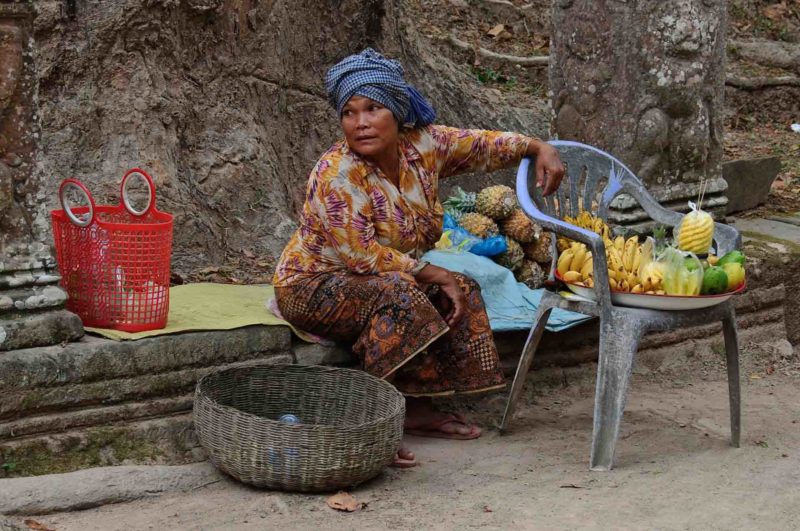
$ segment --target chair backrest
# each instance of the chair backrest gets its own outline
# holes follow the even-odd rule
[[[522,159],[517,175],[517,195],[524,210],[536,221],[548,219],[552,221],[561,220],[566,216],[575,216],[583,209],[607,221],[609,207],[614,198],[621,193],[629,194],[655,222],[671,227],[680,223],[683,214],[662,207],[649,193],[643,184],[627,166],[611,155],[595,147],[572,141],[555,140],[548,142],[557,149],[566,169],[566,175],[556,193],[548,197],[543,196],[540,188],[536,186],[530,159]],[[741,246],[741,235],[732,227],[716,223],[714,240],[718,255]]]

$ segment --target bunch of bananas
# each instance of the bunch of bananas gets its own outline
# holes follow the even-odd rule
[[[613,240],[606,238],[605,243],[610,288],[614,291],[654,294],[663,294],[663,264],[652,260],[653,252],[653,242],[650,238],[643,244],[639,244],[637,236],[632,236],[627,239],[619,235]],[[593,273],[592,254],[583,243],[572,242],[561,254],[557,262],[558,273],[566,282],[577,283],[590,288],[594,286]]]
[[[600,218],[595,216],[584,210],[582,210],[576,217],[566,216],[562,219],[566,222],[591,231],[601,236],[605,239],[609,239],[611,232],[610,227]],[[559,237],[557,241],[557,247],[559,252],[563,252],[571,247],[573,241],[564,237]]]
[[[652,260],[653,252],[653,242],[650,238],[643,244],[639,244],[638,237],[634,235],[626,239],[619,235],[614,241],[605,241],[607,258],[609,281],[612,290],[632,293],[663,294],[663,264]]]
[[[559,274],[566,282],[579,283],[588,287],[593,287],[593,270],[592,253],[587,248],[585,244],[577,242],[572,242],[569,248],[564,250],[560,255],[557,264],[557,270]]]

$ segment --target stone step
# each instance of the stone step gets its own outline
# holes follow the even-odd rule
[[[0,313],[0,358],[3,354],[2,351],[18,350],[51,345],[57,345],[65,342],[78,341],[83,335],[83,328],[81,320],[77,315],[65,310],[48,311]],[[2,381],[2,370],[0,370],[0,381]]]
[[[197,332],[154,337],[130,342],[119,342],[87,335],[80,341],[63,345],[0,352],[0,419],[14,419],[27,415],[69,411],[81,408],[182,395],[191,392],[198,378],[210,371],[237,363],[266,361],[292,363],[290,332],[287,327],[255,326],[226,331]]]
[[[151,337],[135,341],[115,341],[90,335],[84,336],[80,341],[60,346],[40,347],[0,353],[0,396],[28,389],[44,388],[109,381],[118,379],[154,375],[196,367],[205,367],[257,358],[277,353],[286,354],[290,352],[291,332],[285,326],[252,326],[233,330],[182,333]]]
[[[205,460],[207,455],[198,442],[192,427],[192,413],[182,413],[159,418],[118,422],[67,431],[41,437],[23,437],[4,442],[0,448],[0,461],[12,467],[14,476],[29,476],[68,472],[91,467],[138,463],[161,464],[181,464]]]
[[[260,352],[255,352],[252,359],[236,363],[219,363],[208,366],[135,377],[103,380],[84,384],[75,384],[46,387],[31,387],[0,393],[0,434],[2,434],[2,423],[28,415],[67,412],[81,408],[120,404],[130,401],[142,401],[191,393],[199,379],[209,373],[229,367],[269,363],[293,363],[293,357],[287,353],[280,354]]]
[[[741,233],[745,241],[760,241],[777,243],[800,248],[800,228],[794,223],[780,221],[773,217],[768,219],[760,218],[736,218],[733,225]]]
[[[46,308],[54,308],[63,306],[67,299],[67,295],[65,291],[58,286],[50,285],[44,286],[24,286],[0,291],[0,315],[6,312],[14,312],[36,310]]]

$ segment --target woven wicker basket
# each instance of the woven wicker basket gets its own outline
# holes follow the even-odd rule
[[[326,491],[353,486],[372,478],[391,462],[400,445],[405,411],[404,398],[391,384],[357,370],[312,366],[282,365],[263,365],[232,368],[206,375],[197,383],[194,405],[194,422],[199,441],[209,453],[211,461],[224,472],[245,483],[260,487],[298,491]],[[275,420],[286,413],[300,418],[301,424],[288,424]]]

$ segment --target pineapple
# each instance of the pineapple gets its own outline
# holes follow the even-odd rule
[[[536,240],[532,243],[526,244],[523,248],[526,257],[538,263],[549,263],[552,261],[551,242],[551,233],[547,232],[541,232]]]
[[[504,234],[521,243],[530,243],[535,240],[537,232],[537,227],[525,213],[522,209],[517,208],[510,216],[500,222],[501,230]]]
[[[444,209],[444,213],[448,215],[457,223],[458,223],[464,214],[462,211],[452,207],[448,207]]]
[[[546,273],[540,265],[534,261],[529,259],[525,259],[522,264],[519,270],[516,271],[515,276],[518,282],[522,282],[531,289],[536,289],[541,288],[547,278]]]
[[[524,259],[524,253],[520,244],[514,240],[508,237],[505,237],[507,246],[507,251],[494,257],[494,260],[499,264],[513,271],[521,267]]]
[[[447,210],[454,210],[462,213],[475,212],[476,198],[476,194],[473,192],[466,192],[459,187],[454,187],[454,194],[446,199],[443,203],[443,207]]]
[[[502,185],[486,187],[477,194],[475,206],[478,212],[496,220],[500,220],[509,216],[515,209],[517,205],[516,197],[513,191],[510,187]]]
[[[679,249],[697,254],[707,254],[713,243],[714,223],[712,216],[708,212],[698,209],[694,209],[683,217],[677,229],[677,245]]]
[[[491,219],[479,213],[468,213],[463,214],[459,222],[460,226],[472,234],[480,238],[484,239],[498,234],[498,228],[496,223]]]

